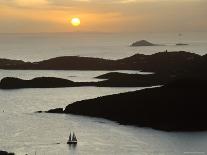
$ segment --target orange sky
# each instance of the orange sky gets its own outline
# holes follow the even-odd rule
[[[65,32],[82,31],[113,32],[167,32],[200,31],[207,31],[207,22],[206,18],[207,14],[207,0],[0,0],[0,33],[12,33],[47,32]],[[75,28],[71,26],[70,21],[72,17],[79,17],[81,20],[81,26]]]

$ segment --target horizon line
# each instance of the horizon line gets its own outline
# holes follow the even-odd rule
[[[156,33],[154,34],[159,33],[207,33],[207,31],[191,31],[179,32],[181,31],[173,32],[175,31],[171,32],[157,32],[153,31],[141,32],[106,32],[102,31],[104,32],[98,31],[62,31],[48,32],[44,31],[46,32],[42,31],[44,32],[0,32],[0,35],[15,35],[16,33],[16,35],[20,34],[18,35],[23,34],[23,35],[26,34],[24,35],[31,34],[52,34],[65,33],[69,33],[74,34],[72,33],[76,34],[74,33],[78,34],[79,33],[85,34],[83,33],[88,34],[119,34],[123,33],[124,34],[129,33],[127,34],[133,33],[131,34],[138,33]]]

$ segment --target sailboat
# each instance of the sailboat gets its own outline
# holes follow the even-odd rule
[[[72,136],[70,132],[69,138],[67,144],[72,145],[73,144],[77,144],[77,139],[74,132],[73,131],[73,135]]]

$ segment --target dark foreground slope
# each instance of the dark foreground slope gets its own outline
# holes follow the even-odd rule
[[[80,115],[84,115],[104,118],[116,121],[122,124],[129,124],[141,126],[146,127],[151,127],[157,129],[171,131],[190,131],[207,130],[207,116],[206,109],[207,111],[206,95],[207,81],[198,80],[192,79],[186,79],[184,80],[179,80],[162,87],[142,90],[140,91],[130,92],[116,95],[112,95],[83,101],[76,102],[67,106],[63,113],[67,113]]]

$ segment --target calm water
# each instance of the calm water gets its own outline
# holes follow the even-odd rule
[[[70,115],[46,114],[34,114],[35,111],[52,109],[50,108],[64,107],[72,102],[112,94],[142,89],[144,88],[108,88],[86,87],[80,87],[78,88],[35,89],[4,90],[0,90],[0,149],[16,152],[18,155],[33,154],[42,155],[66,155],[70,154],[81,155],[170,155],[206,154],[202,152],[207,152],[207,132],[191,133],[170,133],[158,131],[150,129],[119,125],[120,124],[102,119]],[[114,59],[122,58],[128,56],[138,53],[150,54],[168,49],[169,51],[180,50],[185,50],[198,53],[202,55],[207,53],[207,37],[206,33],[191,33],[183,34],[183,37],[179,39],[177,34],[103,34],[63,34],[32,34],[6,35],[0,34],[0,54],[2,58],[21,59],[28,61],[37,61],[57,56],[74,55],[100,57]],[[95,77],[108,72],[104,71],[12,71],[0,70],[0,79],[9,76],[18,77],[26,79],[42,76],[58,77],[77,81],[99,81]],[[167,44],[167,46],[153,47],[144,47],[132,48],[127,45],[139,39],[146,39],[155,43]],[[69,147],[66,142],[70,131],[76,131],[79,142],[76,148]],[[190,46],[184,46],[180,47],[172,45],[180,41],[180,40],[186,43],[190,43]],[[141,73],[133,71],[121,71],[128,73]]]
[[[78,116],[71,115],[49,114],[36,114],[33,112],[40,110],[46,110],[58,107],[63,107],[75,101],[92,98],[100,96],[141,89],[144,88],[107,88],[85,87],[79,88],[68,88],[46,89],[32,89],[6,90],[0,90],[0,120],[1,124],[0,129],[0,149],[16,152],[19,155],[23,155],[27,153],[30,155],[38,154],[36,155],[66,155],[70,154],[79,155],[146,155],[174,155],[191,154],[197,152],[205,152],[207,147],[207,132],[193,133],[170,133],[158,131],[150,129],[141,128],[130,126],[125,126],[109,121],[102,119]],[[0,78],[7,76],[13,76],[28,79],[38,76],[52,76],[56,75],[65,78],[72,76],[75,76],[79,82],[86,77],[91,80],[94,80],[93,76],[97,76],[103,73],[102,71],[89,72],[73,71],[10,71],[0,70]],[[79,141],[77,147],[69,147],[66,143],[70,131],[75,131]],[[124,71],[128,73],[132,71]]]
[[[50,58],[60,56],[75,55],[116,59],[125,57],[130,56],[136,53],[150,54],[167,50],[172,51],[185,50],[190,52],[194,52],[202,55],[207,53],[207,33],[183,33],[183,37],[179,38],[177,33],[163,33],[159,34],[155,33],[121,34],[99,34],[95,33],[91,34],[87,33],[54,33],[52,34],[21,34],[11,35],[0,34],[0,57],[16,59],[21,59],[27,61],[36,61]],[[168,46],[144,47],[137,47],[133,48],[128,46],[133,42],[141,39],[145,39],[151,42],[159,44],[165,44]],[[182,42],[191,44],[188,46],[175,46],[173,45],[179,42]]]
[[[80,82],[96,81],[100,81],[100,79],[96,79],[95,77],[111,72],[112,71],[85,71],[71,70],[73,71],[51,70],[47,71],[41,70],[13,70],[15,71],[9,70],[0,70],[0,79],[2,79],[4,77],[16,77],[27,80],[30,79],[37,77],[57,77],[75,81]],[[133,74],[150,74],[152,73],[136,71],[124,70],[118,70],[112,72],[117,72]]]

